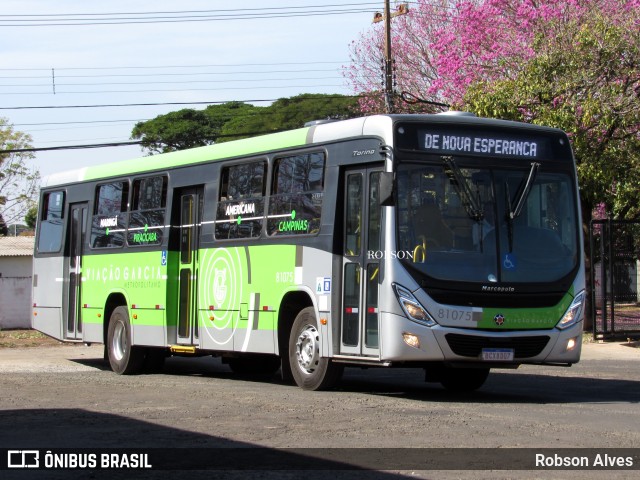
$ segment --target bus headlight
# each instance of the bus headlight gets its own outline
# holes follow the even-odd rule
[[[397,284],[393,284],[393,288],[399,303],[406,316],[411,320],[424,325],[431,327],[437,324],[435,321],[421,305],[411,292],[405,288]]]
[[[573,325],[579,321],[585,299],[585,292],[583,291],[576,295],[571,304],[560,321],[558,323],[556,327],[560,329],[564,329],[569,327]]]

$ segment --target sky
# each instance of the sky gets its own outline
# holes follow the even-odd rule
[[[383,1],[341,3],[334,0],[242,0],[233,2],[218,0],[146,1],[124,0],[3,0],[0,15],[0,117],[6,118],[18,130],[32,135],[32,147],[40,148],[130,141],[131,131],[137,122],[183,108],[203,108],[207,105],[130,105],[145,103],[210,102],[245,101],[264,107],[276,99],[305,93],[352,94],[340,72],[349,61],[349,45],[372,26],[373,12],[383,10]],[[32,165],[43,175],[146,155],[139,146],[36,152]]]

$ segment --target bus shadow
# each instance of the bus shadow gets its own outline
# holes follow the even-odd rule
[[[373,395],[396,397],[425,401],[446,402],[505,403],[541,404],[552,403],[564,404],[569,403],[610,403],[617,402],[640,403],[640,381],[624,379],[609,379],[584,376],[557,376],[545,374],[493,371],[484,386],[475,392],[459,393],[446,390],[437,383],[425,383],[422,369],[369,369],[347,368],[343,377],[335,389],[343,392],[366,393]],[[282,380],[279,372],[272,375],[241,375],[234,372],[218,358],[207,357],[191,358],[172,357],[167,360],[163,369],[159,374],[164,375],[208,377],[214,379],[276,384],[287,388],[291,385]],[[104,371],[111,371],[109,365],[102,358],[88,359],[72,359],[72,361]]]
[[[623,402],[635,404],[640,403],[640,380],[608,379],[579,376],[556,376],[541,374],[492,372],[484,386],[474,392],[458,393],[446,390],[437,383],[423,383],[421,371],[415,370],[413,375],[405,373],[392,378],[393,369],[383,376],[362,374],[346,375],[338,388],[343,391],[367,393],[425,401],[506,404],[544,404],[555,403],[560,404],[583,403],[618,403]]]
[[[215,358],[210,356],[194,357],[176,357],[167,358],[163,367],[158,371],[141,372],[141,375],[152,375],[156,374],[182,376],[194,376],[224,379],[235,379],[243,381],[251,381],[277,383],[281,378],[280,372],[273,374],[242,374],[234,373],[228,365],[223,364],[220,358]],[[112,370],[107,360],[100,358],[73,358],[69,361],[99,370],[107,372],[111,372]]]
[[[321,449],[317,448],[275,449],[245,442],[235,441],[214,435],[184,430],[130,418],[117,414],[98,412],[77,408],[52,408],[48,409],[21,409],[0,411],[0,424],[13,426],[0,431],[0,448],[18,451],[38,451],[37,459],[31,454],[29,462],[38,462],[39,467],[51,466],[54,458],[62,462],[65,455],[95,455],[97,465],[92,468],[70,468],[62,463],[58,464],[59,469],[5,470],[2,478],[63,480],[74,479],[145,479],[164,478],[187,471],[190,479],[237,479],[256,477],[256,471],[260,479],[298,479],[301,475],[310,480],[329,478],[352,480],[362,478],[380,480],[400,480],[408,477],[395,473],[375,470],[386,465],[373,455],[380,455],[372,450],[370,456],[362,455],[355,461],[349,460],[348,449]],[[101,469],[102,453],[109,455],[113,453],[146,454],[145,464],[152,466],[147,470],[138,468],[134,470]]]

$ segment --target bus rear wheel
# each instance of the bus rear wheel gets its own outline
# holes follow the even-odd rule
[[[128,309],[124,306],[119,306],[113,312],[110,318],[107,336],[107,354],[110,366],[115,373],[124,375],[129,374],[135,374],[141,372],[145,359],[145,352],[143,348],[132,346],[132,337],[131,326],[129,318]]]
[[[321,357],[320,350],[320,334],[317,320],[313,307],[308,307],[299,312],[295,319],[291,330],[289,342],[289,362],[292,375],[296,384],[306,390],[324,390],[332,388],[339,380],[343,372],[343,367],[332,362],[329,358]]]
[[[460,368],[444,367],[440,381],[443,387],[450,391],[459,392],[471,392],[476,390],[482,386],[489,375],[490,369],[486,368]]]

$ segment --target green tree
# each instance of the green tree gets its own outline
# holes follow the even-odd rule
[[[26,226],[29,228],[33,230],[35,229],[37,220],[38,207],[37,205],[33,205],[26,213],[24,218]]]
[[[211,124],[208,116],[202,111],[190,109],[184,109],[159,116],[154,119],[137,123],[132,132],[131,139],[141,139],[143,148],[148,149],[150,154],[167,152],[206,145],[211,143],[215,140],[216,132],[215,126]]]
[[[222,129],[220,141],[226,141],[258,135],[303,127],[306,122],[315,120],[352,118],[361,114],[357,110],[357,102],[354,97],[331,94],[303,94],[293,97],[279,99],[267,107],[258,107],[250,115],[235,117],[225,124]]]
[[[241,102],[230,102],[220,105],[212,105],[203,110],[185,109],[159,116],[154,119],[137,123],[130,136],[134,139],[141,139],[143,147],[151,154],[161,153],[206,145],[301,127],[309,120],[324,119],[341,119],[355,116],[355,100],[351,97],[336,95],[327,95],[305,94],[290,98],[279,99],[270,106],[260,107]]]
[[[28,134],[14,130],[12,125],[4,118],[0,118],[0,234],[6,235],[6,225],[16,223],[23,219],[25,214],[35,203],[40,176],[38,172],[28,166],[28,161],[33,158],[33,154],[29,152],[10,152],[10,151],[30,148],[32,139]]]
[[[159,116],[151,120],[137,123],[132,132],[131,139],[141,139],[143,148],[147,149],[150,155],[214,144],[218,140],[222,126],[234,117],[250,115],[251,111],[256,108],[252,105],[240,102],[229,102],[221,105],[212,105],[203,110],[184,109]]]

